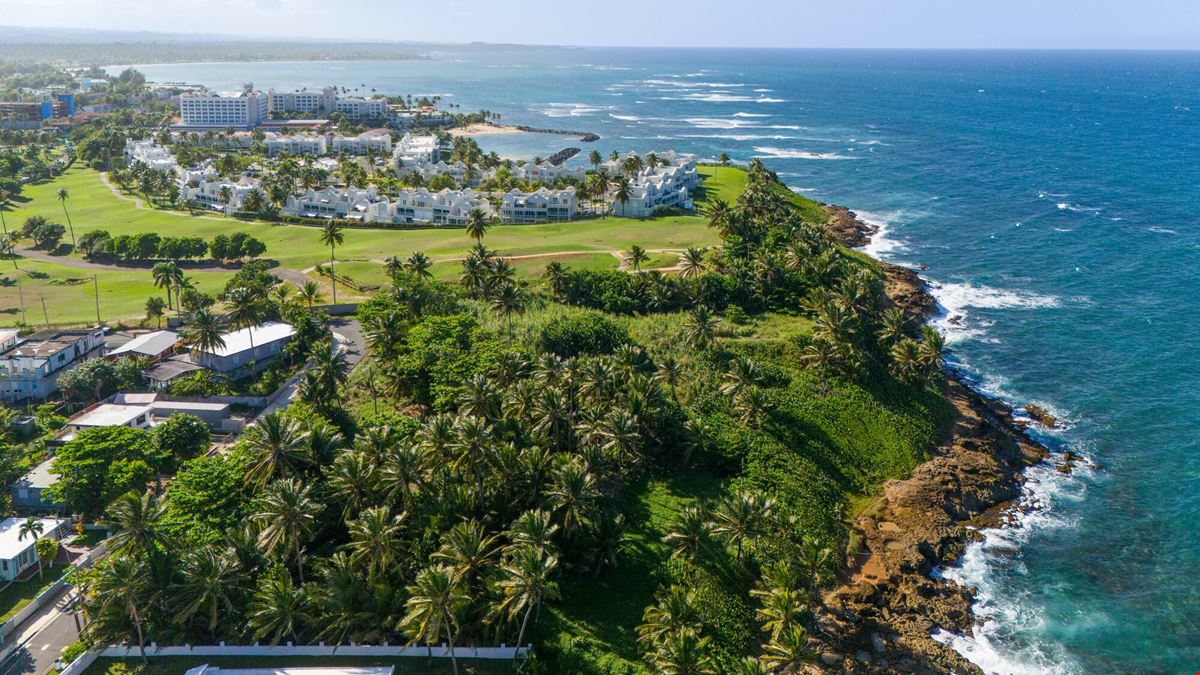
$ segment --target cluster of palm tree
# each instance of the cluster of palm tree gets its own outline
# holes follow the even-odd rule
[[[173,203],[178,199],[179,189],[173,170],[155,170],[139,160],[132,163],[126,168],[111,170],[108,175],[115,184],[123,189],[135,191],[148,201],[152,202]]]
[[[472,297],[486,301],[494,312],[505,319],[511,337],[513,317],[524,312],[528,302],[527,294],[516,277],[515,268],[505,259],[499,256],[480,242],[473,247],[463,261],[460,282]]]

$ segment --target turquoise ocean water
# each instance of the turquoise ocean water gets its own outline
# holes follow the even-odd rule
[[[989,672],[1197,672],[1200,668],[1200,338],[1193,332],[1200,301],[1200,53],[786,51],[581,49],[436,53],[420,61],[163,65],[140,67],[153,80],[183,80],[231,90],[250,80],[260,88],[318,87],[327,83],[390,94],[437,94],[465,111],[486,107],[512,123],[595,131],[603,139],[584,150],[685,150],[712,157],[723,150],[739,161],[759,157],[795,189],[819,199],[848,205],[884,229],[869,251],[886,259],[924,266],[945,313],[939,321],[953,348],[952,361],[987,391],[1018,404],[1037,402],[1068,422],[1064,429],[1042,434],[1056,450],[1075,449],[1095,464],[1068,477],[1049,469],[1032,469],[1020,527],[991,532],[945,575],[979,589],[975,638],[943,636]],[[570,143],[563,138],[491,138],[480,143],[505,155],[545,156]]]

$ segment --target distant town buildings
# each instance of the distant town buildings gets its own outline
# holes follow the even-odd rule
[[[269,111],[273,115],[281,113],[308,113],[328,115],[335,112],[343,113],[349,121],[356,122],[369,119],[384,119],[388,111],[387,100],[381,99],[339,96],[336,87],[326,86],[319,92],[312,92],[305,90],[290,92],[278,92],[271,90],[267,93]]]

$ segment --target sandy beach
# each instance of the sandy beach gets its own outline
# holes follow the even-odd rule
[[[508,125],[498,125],[477,123],[462,127],[455,128],[449,130],[449,134],[456,137],[461,136],[476,136],[506,134],[522,133],[522,130],[517,127]]]

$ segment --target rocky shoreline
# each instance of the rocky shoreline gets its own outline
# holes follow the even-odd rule
[[[931,632],[939,628],[961,634],[972,634],[972,591],[932,574],[936,569],[954,563],[982,528],[996,525],[1022,492],[1024,469],[1048,458],[1050,452],[1026,433],[1008,405],[979,394],[950,373],[944,392],[959,414],[939,446],[908,478],[885,483],[874,503],[853,523],[862,543],[841,585],[827,594],[817,614],[817,635],[830,649],[821,655],[820,666],[832,672],[982,673],[980,669],[947,646],[932,639]],[[889,301],[919,323],[929,320],[936,311],[936,302],[915,270],[879,262],[887,278],[885,288]],[[843,244],[857,248],[866,245],[877,230],[844,207],[826,206],[832,234]]]

